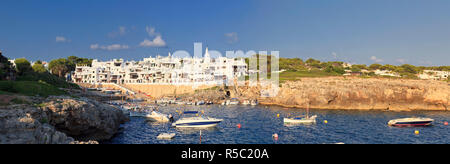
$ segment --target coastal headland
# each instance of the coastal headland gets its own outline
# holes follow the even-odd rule
[[[203,100],[219,102],[229,98],[238,98],[240,101],[256,99],[263,105],[276,105],[285,107],[300,108],[307,108],[308,104],[310,108],[317,109],[333,109],[356,110],[380,110],[401,111],[424,110],[449,110],[450,104],[450,86],[448,82],[431,80],[421,80],[386,78],[370,78],[348,77],[320,77],[318,78],[304,78],[294,81],[287,81],[281,84],[278,93],[275,97],[261,97],[261,91],[268,88],[261,86],[251,86],[227,87],[228,89],[222,87],[216,87],[212,89],[199,90],[192,94],[180,95],[184,99]]]

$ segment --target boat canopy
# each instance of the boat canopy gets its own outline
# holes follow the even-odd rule
[[[197,114],[199,112],[197,111],[184,111],[184,114]]]

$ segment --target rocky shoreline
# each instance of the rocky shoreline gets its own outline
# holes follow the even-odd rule
[[[50,96],[44,100],[39,104],[20,104],[4,106],[0,106],[0,143],[3,144],[98,144],[98,142],[112,138],[118,131],[121,124],[129,120],[129,117],[125,115],[120,111],[111,106],[86,98],[75,98],[67,96]]]
[[[376,110],[399,111],[428,110],[433,110],[446,111],[450,110],[450,84],[444,81],[402,79],[380,78],[335,77],[323,77],[319,78],[303,78],[297,81],[288,81],[282,84],[276,97],[262,97],[261,93],[271,88],[258,86],[252,86],[228,87],[228,89],[221,87],[215,89],[199,91],[193,94],[188,95],[184,95],[184,99],[212,101],[220,104],[224,99],[237,98],[241,101],[257,99],[263,105],[273,105],[291,108],[307,108],[308,104],[311,109],[319,109],[362,110]],[[225,92],[229,92],[229,97]]]
[[[331,77],[327,78],[304,78],[299,81],[290,81],[283,84],[279,91],[279,95],[275,97],[263,98],[259,97],[253,92],[242,91],[244,97],[256,97],[260,100],[261,104],[272,105],[277,105],[287,107],[306,108],[309,102],[310,108],[319,109],[334,109],[357,110],[381,110],[402,111],[425,110],[436,110],[445,111],[449,110],[450,104],[450,87],[447,82],[439,81],[420,80],[373,78],[366,79],[362,78],[352,78]]]

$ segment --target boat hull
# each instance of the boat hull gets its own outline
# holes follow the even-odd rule
[[[298,119],[292,118],[284,118],[284,123],[289,123],[293,124],[300,123],[316,123],[316,118],[317,116],[315,115],[311,117],[307,119],[307,118]]]
[[[423,126],[428,126],[432,125],[433,119],[425,118],[417,118],[419,119],[411,118],[406,118],[404,119],[400,119],[390,120],[388,123],[389,126],[402,127],[406,127]]]
[[[221,121],[203,121],[205,122],[201,121],[203,122],[195,122],[179,123],[175,123],[172,125],[178,128],[205,128],[217,126]]]
[[[402,122],[394,123],[390,124],[390,126],[401,127],[407,127],[422,126],[429,126],[433,123],[430,121],[420,121],[418,122]]]

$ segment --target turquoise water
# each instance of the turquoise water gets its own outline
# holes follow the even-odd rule
[[[443,124],[444,121],[450,121],[450,112],[438,111],[397,112],[387,111],[331,110],[310,110],[310,114],[318,115],[316,124],[291,126],[285,126],[282,119],[289,114],[305,114],[305,109],[286,108],[271,106],[222,106],[215,105],[211,106],[167,106],[160,109],[161,113],[175,114],[175,120],[179,118],[175,110],[195,110],[199,111],[204,110],[206,116],[224,119],[216,128],[202,129],[201,144],[331,144],[335,143],[360,144],[450,144],[450,127]],[[143,118],[133,117],[130,121],[122,125],[124,131],[105,143],[120,144],[196,144],[200,143],[200,129],[189,130],[172,128],[170,123],[157,123],[151,122]],[[433,126],[425,127],[413,127],[399,128],[387,126],[387,122],[392,119],[406,117],[429,117],[435,119]],[[158,134],[167,132],[176,133],[175,139],[170,140],[160,140],[156,139]],[[271,137],[275,132],[280,137],[276,140]],[[414,134],[415,129],[420,132],[418,135]],[[241,124],[241,128],[237,128],[236,124]],[[329,123],[323,123],[325,119]],[[277,114],[281,115],[277,119]]]

